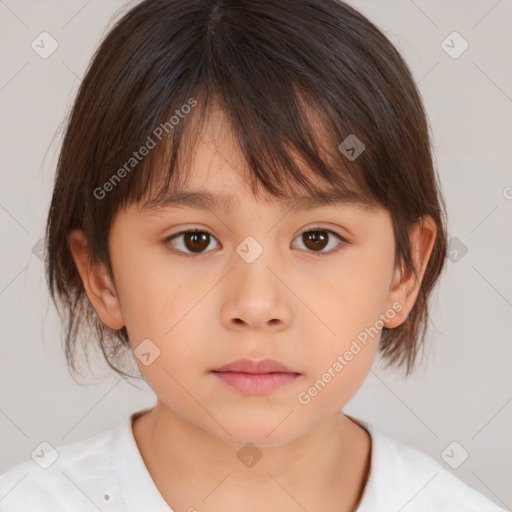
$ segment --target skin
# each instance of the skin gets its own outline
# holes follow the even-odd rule
[[[306,405],[297,400],[298,393],[311,387],[348,348],[358,334],[399,303],[402,309],[383,323],[390,329],[403,323],[414,305],[420,285],[412,276],[402,277],[394,265],[394,238],[391,216],[385,208],[372,213],[354,206],[328,206],[289,214],[279,200],[263,200],[252,195],[243,176],[244,163],[220,110],[214,112],[196,149],[186,188],[234,195],[233,214],[188,208],[170,209],[155,215],[143,214],[134,203],[118,213],[113,222],[109,243],[115,283],[111,283],[104,264],[91,262],[82,230],[70,231],[68,240],[87,295],[103,323],[116,330],[126,325],[133,350],[148,337],[161,353],[148,367],[136,358],[140,371],[157,396],[157,406],[136,418],[133,424],[134,437],[151,476],[164,499],[175,510],[200,510],[293,511],[306,510],[353,511],[367,482],[372,440],[365,429],[341,412],[345,404],[355,395],[368,373],[377,351],[380,332]],[[263,396],[244,396],[218,379],[210,370],[243,357],[255,359],[273,358],[302,374],[293,382]],[[421,280],[435,239],[436,225],[429,217],[410,230],[415,266]],[[170,249],[188,251],[183,235],[171,245],[164,239],[182,230],[196,227],[213,234],[202,255],[181,256]],[[322,256],[303,243],[301,234],[316,223],[337,233],[347,241],[341,243],[332,233]],[[263,247],[263,253],[252,263],[245,262],[235,249],[249,235]],[[257,447],[262,457],[253,467],[246,467],[237,457],[238,450],[249,441]]]

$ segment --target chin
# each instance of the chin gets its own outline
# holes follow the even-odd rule
[[[304,433],[303,426],[299,427],[287,419],[283,420],[288,413],[282,415],[276,420],[271,417],[265,421],[260,418],[247,415],[243,418],[237,418],[232,421],[225,417],[223,424],[229,434],[221,427],[217,425],[214,430],[208,429],[209,433],[229,445],[242,447],[250,443],[259,447],[272,447],[286,444],[298,438]]]

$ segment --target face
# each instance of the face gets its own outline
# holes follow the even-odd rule
[[[291,212],[288,203],[255,198],[247,187],[238,150],[219,113],[208,125],[195,154],[185,189],[231,196],[231,210],[180,205],[153,212],[143,212],[134,203],[116,214],[109,242],[116,292],[98,311],[107,325],[115,318],[126,327],[139,369],[158,397],[158,406],[179,415],[182,419],[227,442],[240,444],[277,445],[304,435],[341,410],[362,384],[374,359],[383,325],[391,328],[402,322],[414,303],[415,291],[398,281],[394,266],[394,238],[391,218],[387,210],[368,211],[353,205],[324,206]],[[236,380],[234,386],[214,370],[240,359],[272,359],[292,369],[273,390],[268,388],[269,375]],[[181,233],[193,229],[200,233]]]

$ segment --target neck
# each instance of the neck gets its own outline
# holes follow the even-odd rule
[[[191,507],[210,511],[242,508],[246,510],[299,510],[299,505],[308,510],[320,509],[319,504],[324,504],[321,510],[354,511],[366,484],[370,463],[371,439],[366,430],[344,415],[337,412],[315,429],[283,445],[267,447],[252,447],[229,444],[185,420],[173,411],[158,402],[155,408],[134,420],[133,433],[146,466],[161,495],[174,510],[187,510]]]

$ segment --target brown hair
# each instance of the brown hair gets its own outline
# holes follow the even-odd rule
[[[259,183],[271,196],[286,197],[285,184],[291,180],[312,195],[322,195],[326,188],[313,184],[301,170],[300,162],[345,199],[365,205],[383,205],[392,215],[395,238],[395,262],[406,272],[414,272],[407,228],[427,214],[437,223],[437,235],[415,305],[404,323],[393,329],[383,329],[379,348],[388,365],[405,366],[408,374],[424,341],[428,312],[428,298],[442,270],[446,254],[445,207],[432,159],[428,125],[418,90],[408,68],[390,41],[365,16],[338,0],[145,0],[126,13],[107,34],[91,61],[69,117],[59,159],[46,231],[46,275],[53,302],[66,313],[65,351],[68,363],[74,371],[79,334],[86,328],[95,328],[95,337],[109,366],[119,373],[128,376],[118,365],[128,343],[126,327],[114,331],[102,323],[89,301],[66,241],[66,233],[73,228],[83,228],[93,260],[104,262],[114,283],[108,248],[110,225],[118,209],[133,202],[155,203],[173,183],[178,183],[184,157],[192,153],[198,130],[214,103],[221,105],[249,167],[253,191]],[[366,146],[357,159],[348,158],[337,147],[352,133]],[[163,184],[156,195],[152,191],[154,183]],[[139,159],[142,146],[151,149]]]

